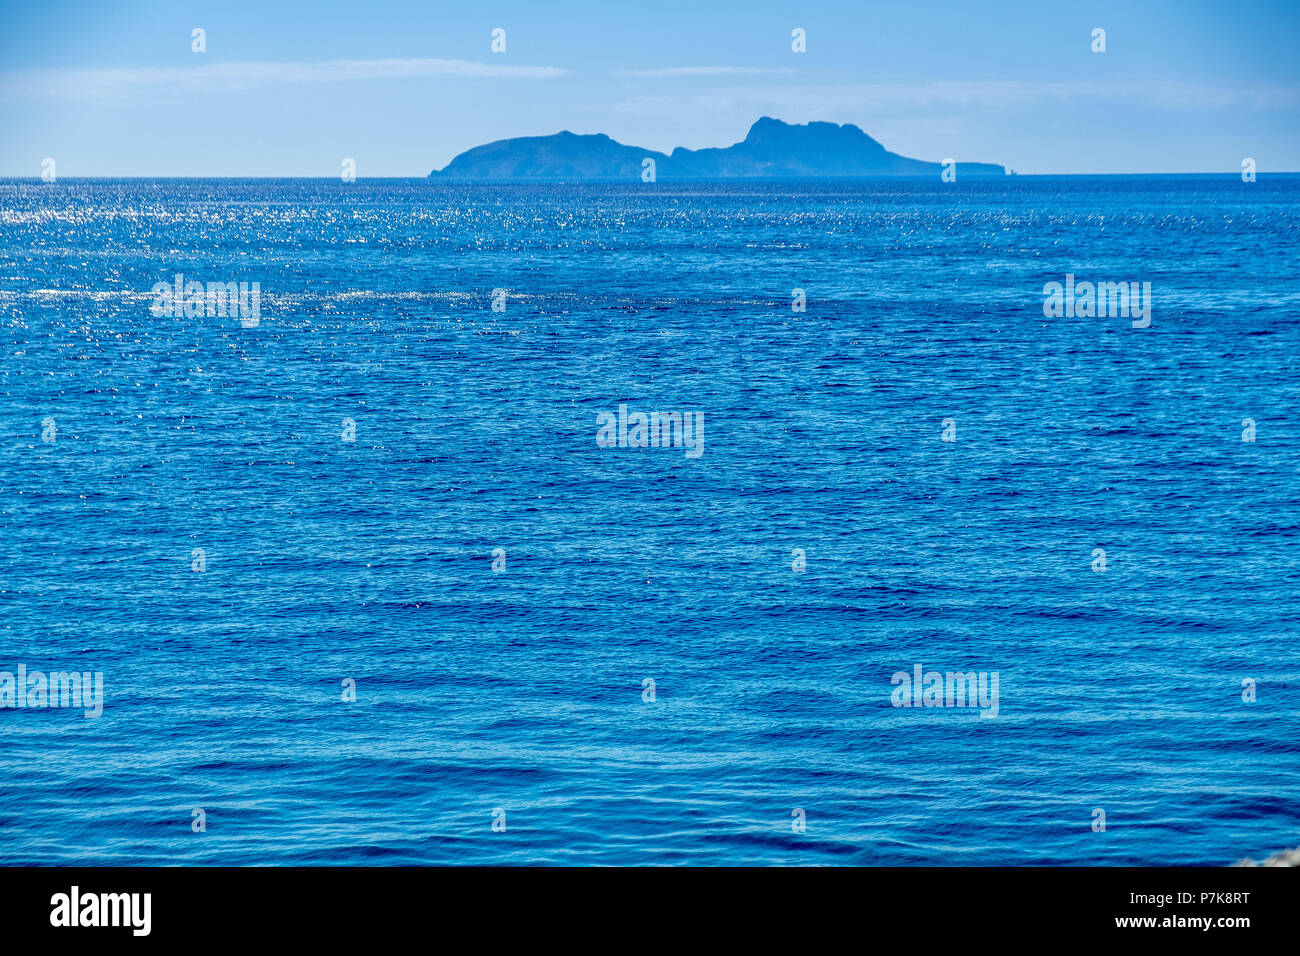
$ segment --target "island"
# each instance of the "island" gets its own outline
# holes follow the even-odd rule
[[[791,124],[765,116],[753,124],[744,140],[728,147],[693,150],[678,146],[669,154],[622,144],[603,134],[577,134],[566,131],[547,136],[511,138],[482,145],[457,155],[444,169],[431,171],[429,179],[472,181],[532,180],[571,181],[755,179],[806,179],[894,177],[903,176],[940,178],[945,165],[910,158],[891,152],[855,125],[818,122]],[[1005,167],[997,164],[956,161],[957,177],[1009,175]],[[653,169],[653,177],[642,176],[647,169]]]

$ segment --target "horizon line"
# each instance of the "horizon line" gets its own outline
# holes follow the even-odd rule
[[[586,183],[610,184],[623,182],[640,183],[637,179],[594,177],[559,178],[549,177],[498,179],[443,177],[428,175],[357,176],[353,182],[343,182],[337,174],[331,176],[290,174],[246,175],[218,175],[128,174],[66,176],[60,175],[52,182],[45,182],[40,175],[22,176],[0,174],[0,182],[30,182],[53,186],[65,181],[111,180],[131,179],[140,180],[314,180],[338,182],[344,186],[366,181],[397,181],[418,180],[460,185],[507,185],[524,183],[564,185]],[[867,176],[753,177],[726,177],[670,179],[644,185],[744,182],[841,182],[864,181],[926,181],[934,177],[927,174],[906,173]],[[986,174],[966,177],[966,181],[994,182],[1027,177],[1080,177],[1125,176],[1132,177],[1179,176],[1229,176],[1238,179],[1241,170],[1224,171],[1082,172],[1014,172],[1001,176]],[[1257,177],[1300,175],[1300,170],[1256,171]]]

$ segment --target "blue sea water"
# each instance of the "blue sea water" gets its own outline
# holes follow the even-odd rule
[[[1300,379],[1300,177],[1020,177],[997,181],[557,186],[440,186],[421,181],[0,181],[0,669],[103,671],[107,697],[98,720],[71,709],[0,709],[0,862],[8,864],[1224,864],[1300,844]],[[1044,317],[1042,288],[1072,273],[1080,280],[1151,282],[1151,327],[1112,317]],[[623,403],[634,411],[703,411],[705,450],[598,447],[596,416]],[[152,315],[153,285],[187,280],[261,283],[260,323]],[[999,709],[893,707],[891,675],[923,669],[998,671]]]

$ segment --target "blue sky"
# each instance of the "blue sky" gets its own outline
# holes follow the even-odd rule
[[[337,176],[343,157],[355,158],[358,176],[421,176],[467,148],[496,139],[560,131],[605,132],[623,142],[655,149],[731,145],[763,114],[795,122],[854,122],[893,150],[922,159],[997,162],[1027,173],[1239,171],[1243,157],[1255,157],[1260,171],[1300,171],[1300,0],[1130,0],[1119,2],[988,0],[891,2],[601,2],[449,3],[408,0],[353,2],[70,2],[10,3],[0,14],[0,176],[39,176],[44,157],[55,158],[59,176]],[[791,29],[806,30],[807,53],[791,52]],[[207,53],[191,52],[191,30],[206,30]],[[491,30],[506,30],[506,53],[491,52]],[[1106,29],[1106,53],[1092,52],[1092,30]]]

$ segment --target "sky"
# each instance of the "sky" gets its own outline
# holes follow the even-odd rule
[[[357,177],[423,176],[468,148],[498,139],[558,132],[605,133],[624,143],[661,151],[731,145],[762,115],[800,123],[817,120],[856,124],[891,150],[922,160],[1000,163],[1023,173],[1240,172],[1243,158],[1254,158],[1261,173],[1300,169],[1300,0],[928,0],[801,2],[562,0],[510,3],[395,0],[84,2],[0,0],[0,176],[38,177],[45,158],[55,159],[58,176],[339,176],[344,158],[354,159]],[[794,29],[805,31],[806,52],[791,50]],[[492,51],[494,29],[505,30],[505,52]],[[205,52],[192,51],[194,29],[204,30]],[[1105,52],[1094,52],[1093,31],[1105,29]]]

